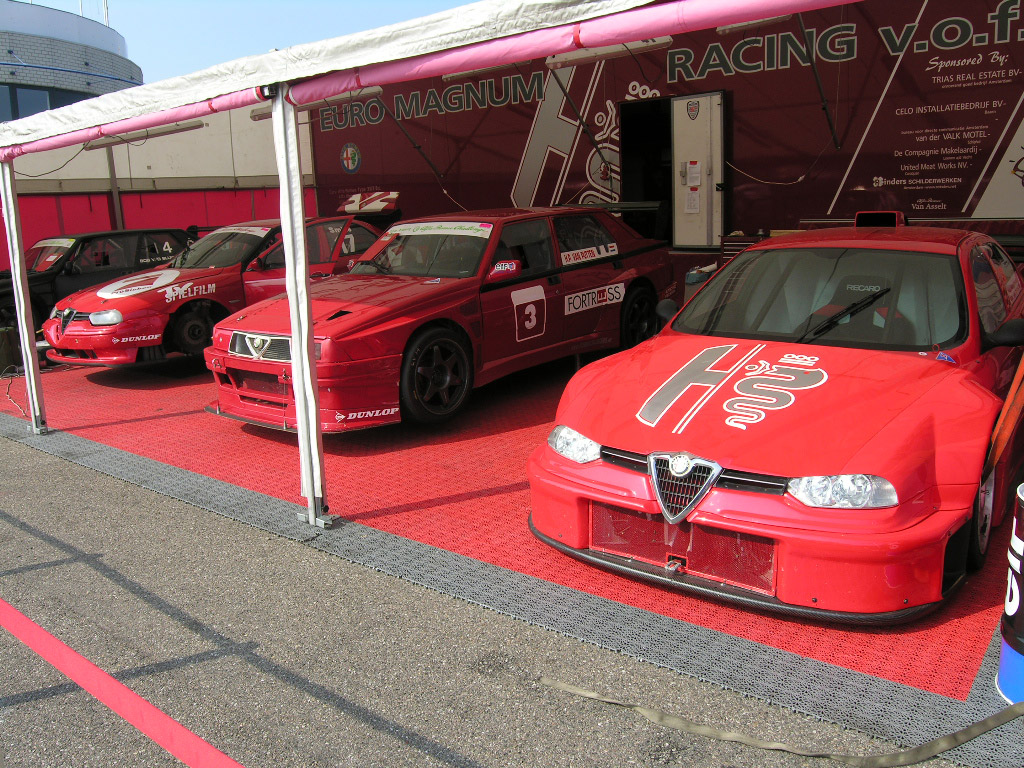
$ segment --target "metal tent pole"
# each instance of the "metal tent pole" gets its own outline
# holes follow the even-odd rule
[[[291,325],[291,347],[292,387],[295,398],[302,494],[307,500],[307,515],[298,516],[312,525],[331,527],[325,495],[322,433],[319,418],[319,401],[309,294],[309,274],[306,252],[303,194],[296,113],[294,106],[285,99],[287,84],[279,84],[273,97],[272,108],[273,131],[280,186],[280,201],[282,236],[286,262],[286,283]]]
[[[15,302],[31,423],[29,429],[36,434],[45,434],[47,429],[40,378],[40,371],[35,342],[35,338],[24,256],[20,221],[15,184],[13,162],[0,162],[2,209],[6,229]]]

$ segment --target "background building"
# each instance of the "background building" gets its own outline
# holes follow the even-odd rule
[[[262,109],[251,120],[248,112],[215,114],[183,124],[21,157],[14,163],[25,246],[43,238],[119,228],[197,226],[202,230],[252,219],[273,218],[279,215],[278,176],[268,110]],[[0,123],[143,83],[143,71],[126,57],[126,40],[103,22],[76,13],[13,0],[0,0]],[[301,128],[302,162],[309,214],[316,214],[308,136],[309,115],[304,115]],[[6,242],[0,242],[0,271],[9,265]],[[91,2],[96,15],[105,19],[105,3]],[[77,1],[64,4],[81,8]]]
[[[103,23],[71,12],[13,0],[0,0],[0,121],[15,119],[142,83],[142,70],[127,58],[125,38]]]

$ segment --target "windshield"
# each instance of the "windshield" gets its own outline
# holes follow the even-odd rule
[[[966,338],[967,323],[962,274],[955,256],[940,254],[870,249],[801,248],[744,252],[732,260],[691,301],[673,323],[674,330],[696,334],[883,349],[927,349],[950,347]]]
[[[266,239],[270,229],[259,227],[218,229],[202,238],[183,252],[173,261],[171,266],[179,268],[221,268],[239,264],[254,256]]]
[[[26,254],[26,263],[31,264],[31,271],[40,272],[53,268],[74,243],[74,239],[61,238],[37,242]]]
[[[476,222],[427,222],[429,223],[395,225],[367,252],[367,258],[357,263],[351,270],[350,274],[371,274],[376,273],[436,277],[466,277],[476,274],[493,228],[491,224]]]

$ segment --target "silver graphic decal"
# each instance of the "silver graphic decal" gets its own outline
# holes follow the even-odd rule
[[[814,388],[824,383],[828,377],[823,369],[809,367],[818,363],[818,358],[800,355],[784,355],[777,364],[770,364],[763,360],[747,367],[743,378],[736,382],[733,390],[742,397],[729,399],[723,406],[727,412],[733,414],[725,419],[727,425],[745,430],[748,424],[756,424],[765,418],[766,411],[783,409],[792,405],[796,399],[792,391]]]
[[[691,387],[696,388],[697,397],[672,432],[680,433],[718,389],[753,357],[764,348],[763,344],[756,345],[736,362],[725,368],[715,368],[738,347],[734,344],[705,349],[696,355],[655,391],[636,414],[637,419],[648,426],[656,426],[668,411]]]

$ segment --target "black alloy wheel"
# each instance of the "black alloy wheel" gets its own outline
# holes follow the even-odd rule
[[[620,321],[620,346],[624,349],[630,348],[653,336],[658,331],[658,319],[655,311],[657,298],[653,291],[648,286],[638,286],[628,291],[623,302]]]
[[[447,328],[436,327],[426,329],[416,334],[410,343],[403,361],[400,384],[400,396],[403,413],[412,420],[422,423],[437,423],[452,417],[464,404],[472,387],[472,370],[466,344],[460,336]]]
[[[994,493],[994,483],[987,490],[984,483],[980,483],[978,492],[973,507],[973,513],[969,523],[970,529],[967,556],[967,567],[969,571],[979,571],[984,564],[991,536],[993,514],[992,505],[987,505],[987,512],[984,500],[984,492]]]

